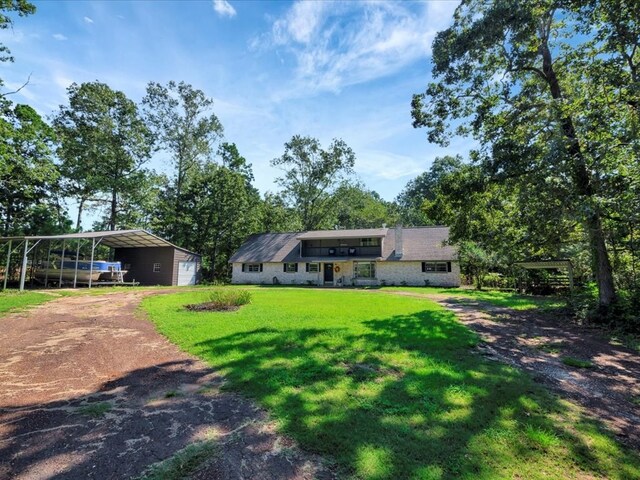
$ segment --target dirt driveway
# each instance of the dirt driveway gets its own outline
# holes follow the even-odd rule
[[[232,479],[287,479],[332,478],[319,459],[302,452],[289,440],[276,435],[264,412],[242,397],[220,390],[222,380],[202,363],[184,353],[164,339],[135,309],[147,291],[64,297],[24,312],[0,317],[0,478],[33,479],[104,479],[137,477],[151,464],[166,459],[193,442],[212,440],[216,450],[211,460],[196,473],[197,478]]]

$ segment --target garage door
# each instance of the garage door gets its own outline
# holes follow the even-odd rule
[[[179,262],[178,267],[178,279],[177,286],[192,285],[196,285],[196,270],[197,262]]]

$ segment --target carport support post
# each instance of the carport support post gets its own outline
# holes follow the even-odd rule
[[[76,288],[77,278],[78,262],[80,247],[81,243],[81,239],[78,239],[76,254],[75,262],[74,279],[73,284],[73,288]]]
[[[45,288],[47,288],[48,284],[48,274],[50,266],[50,261],[51,247],[51,240],[49,240],[48,245],[47,261],[45,273]]]
[[[3,290],[6,290],[7,286],[7,282],[9,273],[10,264],[10,260],[12,249],[12,240],[9,240],[8,245],[7,257],[4,278],[3,286]]]
[[[92,241],[91,257],[90,264],[90,271],[88,288],[92,288],[92,280],[93,266],[95,247],[95,238],[93,238]]]
[[[63,240],[62,247],[62,254],[60,262],[59,286],[60,289],[62,286],[62,280],[64,264],[64,260],[66,244],[66,240]]]
[[[19,291],[24,291],[24,287],[26,276],[27,261],[28,251],[28,246],[29,242],[28,239],[25,239],[25,243],[23,256],[20,277]]]

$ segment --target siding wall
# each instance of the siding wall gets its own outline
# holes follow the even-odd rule
[[[346,262],[334,262],[333,266],[340,266],[340,272],[334,272],[334,284],[340,284],[341,279],[344,285],[379,285],[383,281],[388,285],[400,285],[403,281],[408,285],[425,286],[425,280],[429,280],[429,285],[436,286],[460,286],[460,268],[458,262],[452,262],[452,271],[444,273],[422,272],[422,262],[397,261],[389,262],[376,262],[376,279],[353,279],[353,261]],[[306,284],[310,281],[317,285],[322,285],[324,276],[323,267],[319,273],[306,273],[305,268],[305,263],[300,262],[298,266],[298,273],[283,273],[283,263],[263,263],[263,272],[242,272],[242,263],[234,263],[232,267],[232,284],[272,284],[275,276],[281,284]]]
[[[196,262],[196,283],[200,282],[201,257],[197,255],[177,249],[174,249],[173,268],[172,285],[177,285],[178,281],[178,272],[179,262]]]
[[[116,248],[114,254],[115,260],[123,263],[123,269],[126,263],[130,265],[128,273],[123,277],[129,282],[134,280],[142,285],[173,285],[174,269],[174,247],[148,247],[146,248]],[[160,263],[160,272],[153,272],[153,267],[154,263]]]
[[[142,285],[177,285],[178,269],[178,263],[181,261],[193,261],[197,262],[197,272],[196,281],[200,279],[199,275],[201,265],[200,256],[188,253],[173,247],[147,247],[143,248],[115,248],[114,259],[123,263],[123,269],[126,263],[130,265],[124,279],[129,282],[134,280]],[[153,268],[155,263],[160,263],[160,271],[154,273]]]

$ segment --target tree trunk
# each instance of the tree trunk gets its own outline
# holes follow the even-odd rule
[[[76,230],[80,232],[81,224],[81,218],[83,211],[85,200],[84,198],[81,198],[79,203],[78,210],[76,225]]]
[[[117,203],[117,192],[114,190],[112,190],[111,209],[110,217],[109,228],[112,231],[116,230],[116,225]]]
[[[599,294],[599,304],[604,307],[609,306],[616,298],[611,266],[606,248],[606,244],[600,216],[596,211],[587,217],[587,227],[589,231],[590,244],[593,257]]]
[[[604,307],[608,307],[616,298],[611,266],[608,254],[599,209],[591,202],[594,195],[591,179],[573,121],[569,115],[562,113],[559,117],[560,124],[567,143],[567,153],[572,161],[572,171],[576,192],[591,208],[591,212],[587,214],[585,221],[588,233],[591,253],[593,259],[594,271],[599,293],[599,304]],[[541,44],[539,49],[543,62],[543,70],[552,98],[560,103],[563,101],[563,94],[553,66],[552,56],[548,44],[548,24],[541,24],[540,30]]]

